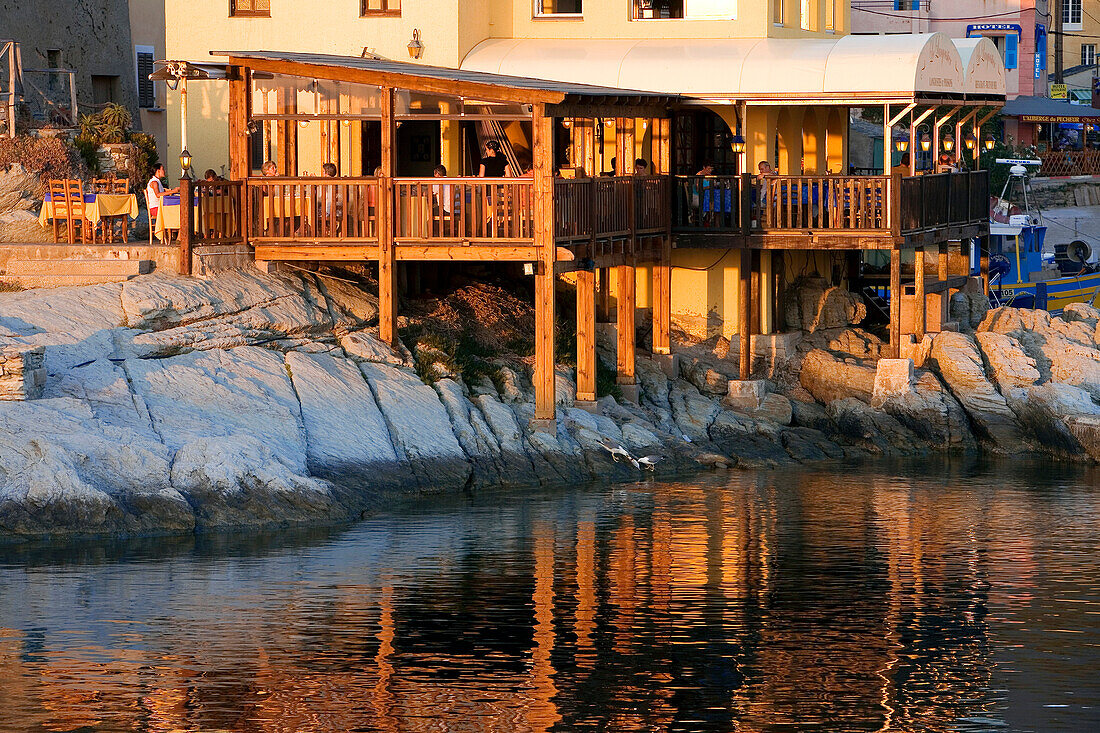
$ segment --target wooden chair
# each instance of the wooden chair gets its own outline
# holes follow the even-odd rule
[[[66,220],[67,240],[68,244],[76,244],[78,235],[83,243],[89,243],[94,240],[94,226],[86,219],[86,214],[82,181],[73,179],[66,179],[62,181],[51,181],[51,197],[54,209],[55,235],[55,241],[58,241],[58,222],[61,217]]]
[[[53,211],[52,222],[54,238],[54,243],[61,243],[61,224],[62,220],[67,220],[68,216],[66,206],[66,181],[63,179],[50,179],[48,188]],[[71,234],[68,239],[71,241]]]

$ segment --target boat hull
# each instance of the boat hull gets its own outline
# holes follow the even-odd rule
[[[1064,307],[1072,303],[1092,303],[1100,290],[1100,272],[1074,277],[1068,277],[1036,283],[997,283],[991,291],[991,305],[1046,309],[1053,314],[1060,314]]]

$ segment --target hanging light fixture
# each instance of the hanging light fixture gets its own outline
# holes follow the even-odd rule
[[[424,46],[421,42],[419,29],[414,29],[413,32],[412,39],[407,46],[410,57],[414,59],[420,59],[423,53]]]
[[[895,150],[900,153],[904,153],[908,151],[909,147],[909,138],[907,133],[903,132],[898,135],[894,141]]]
[[[977,144],[977,139],[972,132],[968,133],[964,139],[964,144],[968,150],[974,150]]]
[[[996,140],[992,136],[985,138],[984,144],[987,151],[992,151],[996,144]]]
[[[926,152],[931,149],[932,142],[930,137],[928,133],[924,132],[920,139],[920,145],[922,150]]]
[[[573,126],[573,122],[572,118],[565,118],[561,121],[564,128],[569,129]]]
[[[746,146],[745,138],[739,133],[733,136],[731,140],[731,148],[733,153],[739,155],[745,152]]]
[[[950,153],[954,150],[955,145],[955,141],[954,137],[951,133],[947,133],[944,137],[942,141],[942,145],[945,152]]]

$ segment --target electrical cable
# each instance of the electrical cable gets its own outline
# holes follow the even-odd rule
[[[686,270],[690,271],[703,272],[709,271],[718,266],[733,250],[733,248],[728,248],[712,265],[703,268],[680,265],[674,266],[674,269]]]

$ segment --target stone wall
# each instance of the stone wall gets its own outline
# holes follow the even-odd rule
[[[42,395],[46,377],[44,362],[44,347],[13,347],[0,347],[0,400],[11,401],[36,399]]]
[[[48,50],[61,50],[60,66],[76,71],[76,87],[78,104],[84,113],[94,103],[92,76],[117,77],[115,101],[129,108],[137,123],[140,119],[137,98],[134,50],[131,39],[128,3],[124,0],[67,0],[63,3],[43,0],[0,0],[0,35],[20,43],[24,68],[48,68]]]
[[[1071,207],[1100,205],[1100,179],[1091,178],[1086,180],[1076,181],[1070,181],[1058,179],[1032,179],[1031,184],[1032,202],[1042,210]],[[995,191],[994,195],[999,195],[1000,191]]]

